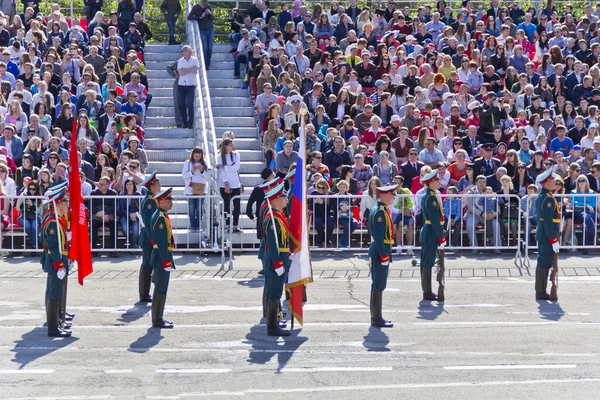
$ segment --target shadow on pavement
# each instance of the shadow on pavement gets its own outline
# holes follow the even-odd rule
[[[138,302],[131,308],[130,308],[123,313],[118,320],[118,321],[127,323],[131,323],[145,316],[151,309],[151,303],[142,303]]]
[[[131,343],[128,349],[129,352],[140,353],[145,353],[149,351],[153,347],[159,344],[164,337],[161,329],[151,327],[147,330],[146,334],[138,338],[135,342]]]
[[[538,311],[540,315],[543,319],[554,321],[558,321],[566,314],[558,302],[550,302],[543,300],[535,300],[538,304]]]
[[[443,312],[447,312],[444,308],[444,302],[437,302],[437,305],[434,305],[434,302],[423,300],[419,302],[418,311],[419,316],[416,318],[421,319],[428,320],[432,321],[437,319]]]
[[[259,277],[255,277],[248,280],[242,280],[237,282],[238,285],[245,286],[250,288],[254,288],[263,287],[265,284],[265,280],[264,278],[261,274]]]
[[[371,326],[369,328],[369,332],[364,338],[363,345],[368,351],[373,352],[388,352],[391,350],[386,346],[390,343],[388,335],[378,328]]]
[[[278,364],[277,373],[281,373],[281,371],[291,359],[293,355],[308,339],[307,337],[299,336],[301,329],[294,329],[291,336],[279,338],[267,336],[266,325],[253,325],[246,336],[245,344],[250,344],[252,347],[249,354],[248,363],[253,364],[266,364],[277,355],[277,360]]]
[[[47,327],[36,327],[33,330],[22,335],[20,339],[15,341],[15,347],[10,351],[15,353],[14,357],[11,361],[20,365],[18,369],[22,369],[30,363],[50,354],[55,351],[62,349],[79,340],[77,337],[61,338],[51,338],[47,336]]]

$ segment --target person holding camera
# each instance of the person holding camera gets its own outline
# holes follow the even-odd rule
[[[116,173],[117,173],[117,179],[115,185],[115,189],[118,191],[124,190],[123,189],[124,182],[131,178],[134,180],[135,185],[139,185],[145,178],[145,174],[141,171],[140,162],[134,159],[134,156],[132,152],[128,150],[124,150],[121,154],[121,164],[118,165]]]
[[[480,121],[478,135],[480,138],[480,143],[483,144],[494,142],[494,128],[500,124],[500,121],[507,118],[506,112],[503,108],[499,108],[497,96],[495,92],[489,92],[486,96],[485,101],[482,107],[479,115]]]
[[[204,157],[203,149],[197,145],[192,151],[189,159],[184,162],[182,172],[182,176],[185,182],[184,191],[184,195],[189,196],[194,196],[189,198],[188,207],[188,213],[191,233],[199,233],[200,225],[204,203],[204,199],[196,196],[205,196],[205,189],[207,181],[207,166]]]

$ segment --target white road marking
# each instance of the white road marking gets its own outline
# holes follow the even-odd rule
[[[170,314],[184,314],[195,313],[218,312],[235,312],[262,311],[262,306],[248,306],[244,307],[240,306],[220,305],[215,305],[198,306],[176,305],[167,305],[165,311]],[[324,311],[341,310],[364,309],[369,306],[357,304],[306,304],[302,309],[306,311]],[[122,305],[113,307],[89,306],[70,306],[69,309],[81,311],[93,311],[114,314],[123,314],[131,309],[131,305]],[[148,307],[144,315],[150,315],[150,310]],[[145,308],[140,308],[140,312]]]
[[[509,365],[482,365],[460,366],[448,366],[442,367],[446,370],[492,370],[531,369],[572,369],[577,367],[577,365],[573,364],[522,364],[512,365],[508,364]]]
[[[389,355],[396,355],[422,357],[435,357],[444,356],[456,358],[481,357],[529,357],[554,358],[558,357],[571,358],[593,358],[600,359],[600,353],[557,353],[553,352],[543,353],[529,353],[493,351],[489,352],[455,351],[394,350],[394,348],[416,345],[416,343],[389,343],[385,346],[390,351],[380,352],[370,352],[363,348],[363,342],[341,342],[331,343],[332,350],[323,349],[325,346],[308,342],[304,343],[300,349],[288,349],[280,348],[282,342],[267,342],[261,341],[248,341],[242,346],[224,348],[220,345],[216,348],[140,348],[112,347],[82,348],[71,346],[63,348],[55,347],[19,347],[19,351],[36,351],[45,350],[77,352],[124,353],[128,352],[159,353],[238,353],[246,355],[250,353],[263,353],[272,354],[287,353],[317,355],[321,354],[326,355],[334,354],[339,355],[358,355],[382,357]],[[253,342],[265,347],[270,345],[274,348],[252,349]],[[11,346],[0,346],[0,350],[10,351],[15,348]],[[339,350],[343,347],[357,348],[357,350]],[[212,343],[204,343],[206,347]]]
[[[409,326],[433,328],[444,326],[468,327],[473,326],[503,326],[507,327],[520,326],[535,326],[552,325],[575,326],[595,326],[600,325],[600,320],[574,321],[563,321],[539,320],[531,321],[431,321],[403,322],[402,327]],[[205,329],[248,329],[253,326],[264,327],[266,324],[239,323],[241,324],[180,324],[176,325],[178,331],[184,329],[196,329],[200,330]],[[148,325],[134,324],[110,325],[77,325],[75,330],[148,330]],[[308,322],[303,325],[303,328],[355,327],[366,327],[370,326],[370,322]],[[0,325],[0,330],[29,330],[44,327],[41,325],[24,325],[4,326]]]
[[[51,369],[21,369],[17,370],[0,370],[0,375],[7,374],[5,375],[16,374],[51,374],[55,372],[55,370]]]
[[[16,398],[12,398],[12,400],[58,400],[56,399],[65,400],[99,400],[112,399],[117,398],[116,396],[106,395],[89,396],[81,395],[75,395],[71,396],[65,395],[59,395],[61,396],[43,397],[34,397]]]
[[[210,374],[227,373],[231,372],[231,369],[180,369],[178,368],[168,369],[157,369],[155,373],[174,374]]]
[[[304,387],[293,388],[285,387],[274,389],[250,389],[242,391],[220,392],[207,392],[183,393],[174,398],[191,398],[203,396],[239,396],[259,394],[278,394],[301,393],[336,392],[363,391],[376,391],[379,393],[383,390],[418,389],[427,388],[451,388],[474,387],[505,386],[534,385],[561,384],[566,384],[573,383],[577,384],[586,383],[596,383],[600,382],[600,378],[585,378],[581,379],[559,379],[553,380],[549,379],[533,380],[494,381],[476,382],[454,382],[442,383],[386,384],[355,386]]]
[[[107,374],[132,374],[134,370],[130,369],[108,369],[104,371]]]
[[[284,368],[279,372],[288,373],[296,373],[319,372],[366,372],[387,371],[391,371],[394,369],[391,367],[316,367],[314,368]]]

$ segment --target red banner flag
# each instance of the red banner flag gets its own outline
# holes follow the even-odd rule
[[[76,261],[78,265],[78,280],[80,285],[83,285],[84,278],[93,272],[89,234],[86,216],[86,211],[82,196],[77,144],[77,132],[72,132],[72,139],[70,145],[70,152],[69,159],[70,165],[69,188],[70,205],[71,211],[70,217],[72,235],[69,256],[70,259]]]

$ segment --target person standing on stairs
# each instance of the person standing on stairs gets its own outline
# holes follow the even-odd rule
[[[241,201],[240,197],[241,191],[241,186],[239,174],[240,164],[240,155],[234,149],[234,144],[232,139],[228,138],[223,138],[220,149],[220,153],[217,157],[217,169],[219,170],[220,186],[220,193],[224,203],[224,209],[226,217],[225,221],[226,225],[225,229],[228,231],[230,224],[230,218],[233,217],[232,233],[241,233],[242,231],[238,226],[240,214],[240,209]],[[231,203],[233,203],[233,213],[231,210]]]
[[[210,6],[208,0],[202,0],[199,4],[194,5],[188,16],[188,20],[197,21],[203,50],[205,69],[208,71],[210,67],[213,49],[214,35],[214,15]]]
[[[174,60],[176,61],[171,62],[167,65],[166,70],[174,79],[173,88],[174,112],[175,116],[175,120],[177,128],[182,128],[183,126],[180,109],[179,108],[179,104],[178,87],[179,77],[177,69],[178,64],[178,60]],[[183,57],[183,51],[182,53]]]
[[[176,41],[175,36],[175,30],[176,22],[182,10],[179,0],[163,0],[160,7],[161,12],[163,12],[168,27],[169,33],[169,45],[176,45],[181,43]]]
[[[179,107],[183,124],[183,128],[193,129],[194,107],[194,97],[196,81],[195,76],[198,70],[198,59],[194,56],[192,56],[192,49],[189,45],[182,46],[182,52],[183,56],[178,60],[177,71],[179,75],[178,87]]]

